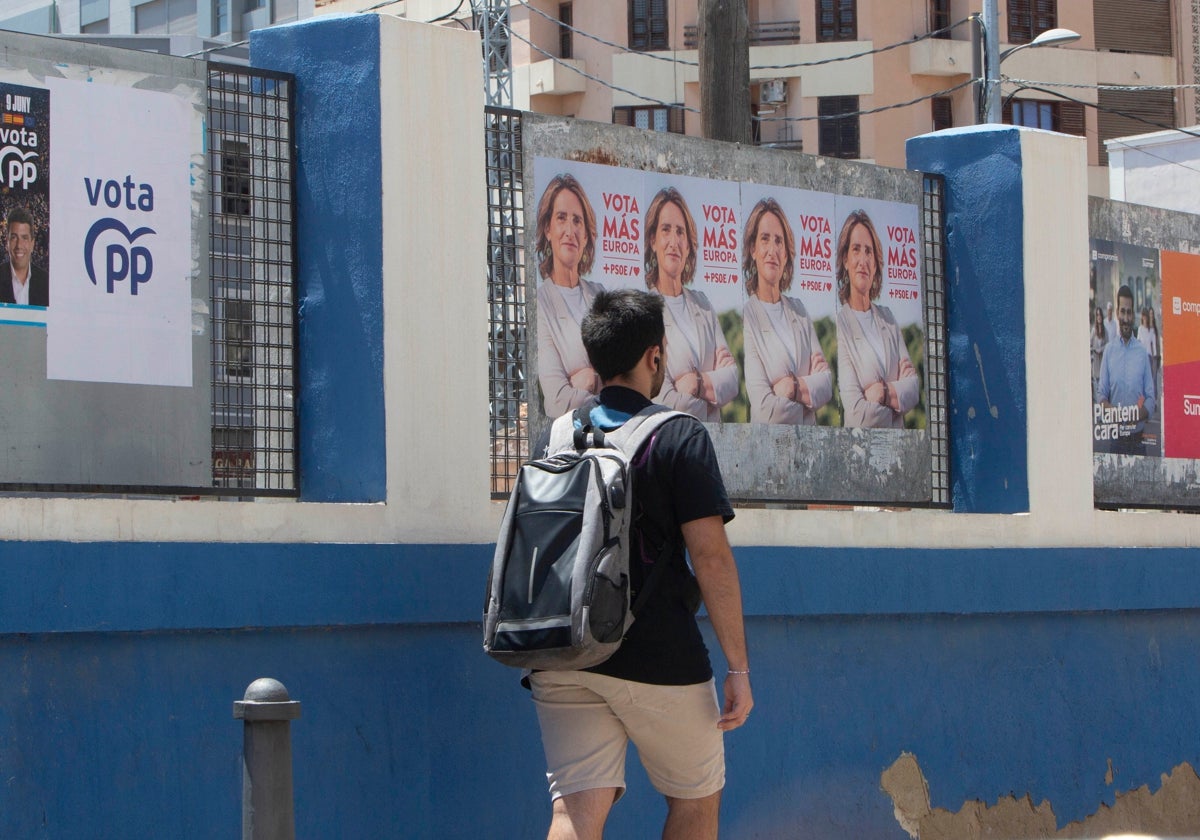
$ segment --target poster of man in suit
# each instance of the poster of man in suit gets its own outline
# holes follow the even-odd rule
[[[50,305],[49,272],[50,235],[49,224],[49,90],[5,83],[0,85],[0,221],[3,225],[4,256],[0,258],[0,304],[16,307],[36,307],[43,310]],[[18,321],[34,326],[44,326],[44,322],[29,321],[19,310],[14,315]]]

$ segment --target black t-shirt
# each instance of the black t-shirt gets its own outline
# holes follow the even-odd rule
[[[712,443],[705,427],[690,415],[667,420],[632,459],[635,516],[631,536],[631,587],[636,594],[669,538],[675,543],[664,561],[669,563],[617,652],[608,661],[587,670],[623,679],[661,685],[688,685],[707,681],[712,675],[707,651],[693,612],[699,598],[699,588],[684,558],[685,548],[680,526],[687,522],[719,514],[727,522],[735,515],[727,497]],[[644,396],[628,388],[611,386],[582,408],[601,429],[611,430],[651,403]]]

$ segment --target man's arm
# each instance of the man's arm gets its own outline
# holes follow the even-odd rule
[[[724,682],[724,707],[718,727],[726,731],[737,728],[745,722],[754,704],[750,685],[748,656],[744,630],[742,604],[737,568],[725,531],[722,516],[710,516],[684,523],[681,529],[709,616],[730,670],[746,672],[740,674],[728,673]]]
[[[1153,414],[1157,403],[1156,396],[1156,389],[1148,354],[1147,353],[1142,366],[1142,376],[1141,389],[1144,400],[1140,401],[1143,420],[1149,419]]]

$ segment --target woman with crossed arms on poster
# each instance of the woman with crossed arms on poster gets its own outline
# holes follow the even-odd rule
[[[713,307],[702,293],[686,288],[694,278],[698,240],[695,223],[680,193],[673,186],[659,191],[648,208],[645,229],[645,279],[648,288],[665,298],[664,314],[667,368],[663,387],[656,401],[692,415],[705,422],[720,422],[720,407],[735,399],[739,389],[736,363],[728,347]]]
[[[782,293],[790,289],[795,268],[795,238],[781,207],[774,198],[764,198],[755,205],[746,223],[743,244],[743,276],[748,299],[743,310],[743,325],[746,386],[750,404],[750,423],[812,425],[816,423],[816,411],[832,398],[832,374],[822,351],[811,319],[800,300]]]
[[[919,381],[900,330],[889,308],[874,303],[882,290],[882,264],[880,240],[870,219],[864,211],[858,209],[848,216],[839,235],[836,266],[838,295],[842,305],[837,318],[838,357],[837,373],[845,427],[904,428],[903,418],[919,401]]]
[[[537,318],[538,376],[543,396],[546,416],[555,418],[578,407],[599,390],[599,380],[589,361],[581,340],[580,325],[601,286],[582,278],[591,270],[595,258],[596,224],[594,212],[579,182],[571,174],[559,174],[551,180],[543,194],[537,214],[536,251],[541,282],[537,292]]]

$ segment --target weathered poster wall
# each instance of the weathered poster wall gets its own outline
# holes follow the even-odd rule
[[[537,327],[531,362],[538,379],[530,409],[535,434],[554,418],[583,404],[600,386],[579,339],[579,322],[600,289],[650,289],[664,296],[668,369],[658,401],[709,423],[731,495],[742,500],[919,504],[930,500],[930,447],[926,430],[925,335],[919,174],[528,114],[524,129],[528,301]]]
[[[1200,220],[1190,215],[1095,199],[1090,206],[1092,266],[1090,274],[1089,349],[1092,366],[1092,423],[1095,501],[1099,506],[1133,506],[1200,507],[1200,253]]]
[[[211,485],[211,407],[207,326],[205,177],[203,131],[207,97],[202,68],[188,61],[61,42],[61,55],[47,56],[45,41],[4,32],[0,68],[0,216],[6,252],[0,256],[0,351],[9,362],[0,369],[0,421],[7,442],[0,459],[0,486],[190,487]]]

